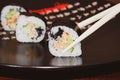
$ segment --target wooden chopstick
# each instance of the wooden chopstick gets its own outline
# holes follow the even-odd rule
[[[80,42],[84,39],[90,35],[98,29],[103,25],[106,23],[118,14],[120,13],[120,4],[117,6],[116,6],[114,10],[111,10],[111,12],[102,18],[94,24],[87,30],[82,34],[79,36],[81,37],[79,37],[72,43],[66,48],[63,50],[63,54],[64,53],[74,46],[75,45]]]

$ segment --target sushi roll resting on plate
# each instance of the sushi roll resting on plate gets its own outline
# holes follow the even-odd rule
[[[4,7],[1,12],[1,23],[3,27],[4,30],[9,31],[15,31],[16,30],[16,26],[17,20],[20,15],[21,12],[26,12],[26,11],[23,7],[15,5],[8,5]]]
[[[24,42],[33,43],[37,43],[43,40],[45,36],[46,30],[46,24],[43,17],[36,13],[24,13],[26,12],[22,13],[21,14],[18,19],[16,29],[16,38],[18,42]]]
[[[48,34],[49,39],[47,40],[49,40],[48,43],[49,50],[52,55],[58,57],[76,57],[81,55],[82,53],[81,48],[81,44],[79,43],[67,51],[68,52],[63,53],[62,51],[75,40],[79,36],[81,31],[80,30],[76,25],[75,23],[67,19],[59,19],[61,20],[57,20],[54,22],[53,23],[52,27],[49,33]]]

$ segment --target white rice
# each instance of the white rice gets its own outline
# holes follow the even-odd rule
[[[54,48],[54,44],[56,40],[51,37],[50,34],[51,33],[48,33],[49,37],[49,40],[48,45],[50,53],[54,56],[61,57],[73,57],[80,56],[82,53],[81,49],[81,45],[79,42],[78,44],[74,46],[74,51],[73,49],[72,53],[69,51],[68,51],[65,53],[62,52],[62,50],[57,50]],[[71,37],[72,35],[72,39],[75,40],[77,37],[78,39],[78,34],[72,29],[65,26],[55,26],[57,27],[53,27],[51,30],[51,31],[53,34],[53,35],[57,33],[59,29],[60,28],[65,31],[69,33],[70,35]]]
[[[22,7],[14,5],[8,5],[4,7],[1,12],[1,23],[3,27],[4,30],[9,31],[14,30],[16,29],[12,29],[4,23],[7,21],[5,17],[7,13],[8,13],[10,9],[14,9],[14,10],[18,11],[18,15],[20,15],[20,12],[26,12],[26,10]]]
[[[16,39],[20,42],[36,42],[34,43],[42,41],[44,39],[46,30],[46,26],[43,20],[40,19],[36,17],[32,16],[27,17],[27,16],[22,15],[20,16],[19,16],[16,28]],[[25,25],[30,21],[31,21],[41,26],[41,29],[43,29],[42,33],[43,34],[36,39],[35,38],[33,39],[30,38],[25,34],[29,31],[25,30],[24,31],[23,25]],[[36,35],[35,37],[37,37]],[[34,29],[35,29],[35,28],[34,27]]]

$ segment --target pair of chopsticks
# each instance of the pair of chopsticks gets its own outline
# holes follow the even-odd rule
[[[94,16],[87,19],[79,23],[76,24],[80,27],[80,28],[85,26],[96,21],[97,21],[96,23],[94,24],[82,34],[72,43],[67,47],[63,50],[63,54],[64,53],[74,46],[78,43],[82,41],[84,39],[90,35],[98,29],[103,25],[106,23],[118,14],[120,13],[120,3],[117,4],[112,7],[107,9],[108,10],[104,10],[104,11],[99,13]],[[96,20],[100,20],[98,21]]]

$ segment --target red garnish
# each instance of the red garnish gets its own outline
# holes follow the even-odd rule
[[[63,10],[69,5],[66,3],[62,4],[58,3],[56,3],[55,6],[49,8],[45,8],[36,10],[29,10],[30,13],[34,12],[37,13],[44,15],[45,14],[51,13],[57,10]]]

